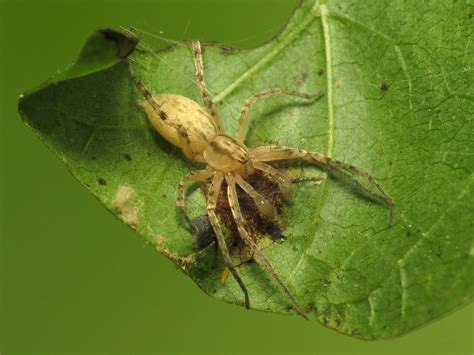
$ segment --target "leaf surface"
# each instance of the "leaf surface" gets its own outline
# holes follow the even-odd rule
[[[322,324],[357,337],[372,339],[401,335],[473,300],[473,150],[472,143],[474,104],[474,47],[472,43],[473,7],[457,1],[431,2],[390,1],[380,0],[370,5],[355,1],[333,1],[329,4],[304,0],[282,32],[270,42],[252,50],[233,50],[206,44],[203,56],[206,82],[222,114],[227,134],[235,134],[240,107],[247,98],[268,88],[281,87],[311,93],[326,91],[323,100],[312,103],[284,96],[259,103],[252,111],[248,147],[274,143],[317,151],[368,170],[396,200],[397,212],[394,226],[387,226],[387,211],[328,175],[321,185],[305,183],[296,186],[295,202],[285,207],[288,221],[284,242],[263,244],[263,251],[304,307],[313,312]],[[64,162],[76,178],[115,214],[184,270],[206,293],[231,303],[243,304],[242,293],[232,278],[221,285],[222,261],[213,246],[197,253],[192,247],[192,239],[175,207],[178,180],[196,166],[152,130],[137,101],[141,99],[130,79],[128,63],[153,93],[175,93],[200,101],[195,81],[192,52],[186,43],[158,52],[138,48],[126,61],[122,60],[137,44],[130,38],[99,30],[86,43],[76,63],[21,99],[18,107],[24,120]],[[287,299],[273,281],[255,262],[238,267],[250,292],[252,308],[271,312],[292,313]],[[205,215],[205,201],[199,188],[189,194],[189,212],[194,216]],[[294,168],[293,173],[316,175],[322,173],[314,168]]]

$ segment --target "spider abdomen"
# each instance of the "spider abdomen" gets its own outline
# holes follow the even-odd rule
[[[197,103],[191,99],[183,96],[171,94],[162,94],[154,96],[154,100],[159,105],[160,111],[158,112],[146,101],[141,103],[148,118],[152,125],[161,136],[174,145],[182,149],[186,156],[192,160],[201,155],[206,147],[217,134],[218,130],[212,117]]]

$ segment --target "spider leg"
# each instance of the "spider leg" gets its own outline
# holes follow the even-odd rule
[[[235,222],[240,235],[244,241],[250,248],[259,262],[274,278],[284,293],[288,296],[296,310],[296,311],[306,319],[308,319],[305,313],[293,295],[265,256],[260,250],[255,242],[248,234],[244,226],[244,219],[240,207],[237,195],[236,184],[234,176],[230,175],[226,175],[227,188],[229,204]]]
[[[162,112],[161,106],[154,97],[150,90],[146,87],[142,81],[137,78],[132,67],[132,65],[129,65],[129,68],[130,76],[136,87],[148,103],[158,115],[159,117],[163,117],[167,115],[166,114],[163,110]]]
[[[328,157],[316,152],[309,152],[299,149],[276,146],[262,146],[251,150],[251,157],[257,162],[265,162],[285,160],[304,160],[315,164],[324,168],[334,174],[342,176],[351,180],[354,185],[370,195],[382,198],[385,202],[389,210],[389,224],[393,224],[394,218],[394,212],[395,204],[393,198],[386,192],[378,181],[366,171],[355,166]],[[379,196],[356,180],[353,175],[355,175],[365,178],[382,196]]]
[[[223,284],[227,281],[228,277],[229,269],[226,267],[221,275],[220,281],[222,285]],[[237,267],[238,267],[248,262],[253,259],[253,255],[249,260],[241,262],[235,265]]]
[[[261,162],[253,161],[253,165],[255,169],[262,171],[268,174],[273,180],[277,182],[281,193],[285,201],[291,202],[293,198],[293,188],[291,183],[291,179],[270,165]]]
[[[189,227],[195,232],[195,227],[191,221],[191,220],[186,212],[185,205],[185,187],[188,182],[194,181],[199,182],[203,182],[213,175],[213,170],[207,168],[205,169],[192,171],[186,175],[180,180],[178,188],[178,195],[176,203],[177,208],[180,210]]]
[[[204,68],[202,58],[202,52],[201,45],[200,41],[193,41],[192,46],[194,58],[195,73],[197,81],[199,92],[205,107],[214,120],[220,133],[224,132],[222,120],[219,112],[213,102],[206,84],[204,78]]]
[[[243,282],[234,266],[225,241],[217,216],[215,212],[217,201],[220,191],[222,184],[224,178],[222,173],[218,172],[214,176],[208,195],[208,216],[211,224],[215,232],[219,248],[220,249],[224,259],[224,263],[227,268],[232,274],[244,294],[245,300],[245,306],[248,310],[250,308],[250,304],[248,292]]]
[[[264,197],[258,192],[248,183],[239,175],[235,175],[234,177],[238,185],[251,197],[260,213],[264,216],[270,219],[274,219],[275,215],[275,211],[272,205],[269,200]]]
[[[303,177],[296,177],[291,179],[291,182],[294,183],[298,183],[302,182],[311,181],[315,182],[315,184],[320,184],[325,178],[325,176],[323,175],[319,175],[317,176],[313,176],[307,177],[301,176]]]
[[[253,96],[246,100],[243,106],[240,111],[240,115],[237,133],[236,138],[238,142],[244,142],[248,131],[249,121],[249,112],[253,105],[260,101],[276,96],[284,95],[288,95],[292,96],[299,97],[309,100],[314,99],[314,100],[318,99],[324,95],[321,91],[315,95],[312,95],[280,88],[274,88],[262,92]]]
[[[293,191],[292,184],[301,182],[306,181],[313,181],[318,185],[324,178],[324,176],[299,177],[295,178],[291,178],[287,176],[283,173],[276,169],[271,165],[259,162],[254,162],[253,165],[255,169],[259,170],[264,172],[278,184],[280,192],[284,200],[291,203],[293,199]]]

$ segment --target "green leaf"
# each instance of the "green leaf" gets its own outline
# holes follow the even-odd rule
[[[319,152],[363,168],[375,176],[395,199],[397,210],[394,226],[387,226],[387,209],[366,199],[330,176],[321,185],[303,183],[297,186],[294,203],[286,207],[287,225],[284,242],[261,244],[265,254],[305,308],[314,313],[321,324],[360,338],[373,339],[399,335],[430,322],[473,299],[473,145],[474,83],[473,7],[458,1],[422,2],[383,0],[368,4],[358,1],[332,1],[328,4],[305,0],[295,12],[285,29],[270,42],[251,50],[231,50],[215,45],[205,45],[204,56],[206,81],[223,116],[226,133],[235,134],[240,107],[247,98],[268,88],[283,87],[310,93],[326,91],[323,100],[309,104],[293,98],[279,97],[260,103],[252,111],[248,147],[277,143]],[[122,61],[136,43],[131,38],[97,32],[88,39],[76,64],[20,100],[19,109],[24,120],[64,162],[76,178],[114,213],[187,273],[206,293],[231,303],[243,304],[242,293],[232,278],[221,285],[222,261],[213,246],[199,252],[193,251],[191,237],[174,206],[179,178],[197,167],[152,130],[137,101],[141,99],[130,78],[128,63],[154,93],[178,93],[200,102],[194,79],[193,56],[188,44],[179,44],[165,51],[151,52],[144,46]],[[254,262],[238,267],[249,289],[252,309],[291,314],[289,302],[272,279]],[[194,216],[205,215],[205,201],[199,188],[189,194],[189,212]],[[317,168],[297,168],[292,172],[319,175]]]

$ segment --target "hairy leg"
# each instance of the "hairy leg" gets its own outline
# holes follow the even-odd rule
[[[272,220],[275,216],[275,211],[270,201],[263,196],[258,192],[248,183],[239,175],[235,175],[235,179],[237,183],[252,199],[256,205],[260,213],[260,214]]]
[[[323,93],[321,92],[315,95],[312,95],[284,89],[280,88],[274,88],[262,92],[253,96],[246,100],[243,106],[240,111],[240,115],[237,133],[236,138],[238,142],[244,143],[248,131],[249,121],[249,112],[253,105],[260,101],[276,96],[284,95],[288,95],[292,96],[299,97],[309,100],[314,99],[318,99],[323,96]]]
[[[320,175],[316,176],[304,177],[300,177],[292,178],[291,181],[293,183],[298,183],[303,182],[312,181],[316,184],[320,184],[324,179],[325,181],[325,175]]]
[[[262,171],[268,174],[273,180],[277,182],[281,193],[285,201],[291,202],[293,198],[293,188],[291,183],[291,179],[270,165],[260,162],[254,161],[253,165],[255,169]]]
[[[153,95],[149,90],[144,84],[144,83],[137,78],[132,67],[132,65],[129,65],[129,69],[130,75],[131,78],[138,90],[142,95],[148,103],[158,115],[159,116],[166,116],[166,113],[162,111],[160,104],[155,99]]]
[[[355,166],[333,159],[316,152],[309,152],[299,149],[276,146],[262,146],[251,150],[250,154],[253,159],[258,162],[266,162],[286,160],[304,160],[318,165],[336,175],[349,179],[359,188],[370,195],[382,198],[386,203],[389,210],[389,224],[393,224],[394,218],[394,209],[395,203],[391,196],[386,192],[378,181],[364,170]],[[356,180],[353,175],[355,175],[365,178],[382,196],[379,196]]]
[[[285,294],[288,296],[296,310],[296,311],[306,319],[308,319],[303,310],[291,292],[277,273],[265,256],[260,250],[252,238],[248,234],[244,226],[245,222],[242,214],[238,200],[236,188],[236,183],[234,177],[230,175],[226,175],[226,180],[228,187],[228,197],[230,208],[238,230],[241,237],[250,248],[261,265],[271,274]]]
[[[245,307],[249,310],[250,303],[247,289],[234,266],[225,241],[217,216],[215,212],[217,201],[219,195],[223,180],[223,174],[219,172],[214,176],[208,195],[208,204],[207,208],[208,212],[208,216],[215,233],[219,248],[223,256],[225,265],[227,269],[231,272],[241,289],[244,294],[245,300]]]
[[[194,59],[195,72],[199,91],[205,107],[210,115],[213,117],[217,127],[218,127],[219,133],[224,133],[222,121],[220,114],[213,102],[204,79],[204,70],[202,58],[202,52],[201,45],[200,41],[193,41],[192,44]]]

